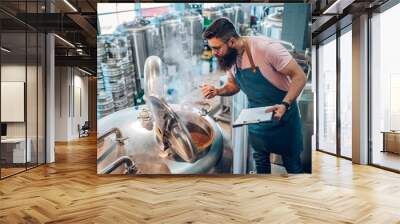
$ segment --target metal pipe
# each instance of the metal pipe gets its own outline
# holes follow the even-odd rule
[[[164,97],[164,90],[163,88],[164,86],[162,74],[161,75],[163,68],[161,59],[157,56],[151,56],[146,59],[144,66],[144,92],[146,97],[151,96]]]
[[[100,173],[103,174],[109,174],[119,167],[123,164],[127,165],[126,166],[127,174],[136,174],[138,171],[134,162],[127,156],[121,156],[116,160],[103,169]]]
[[[114,133],[115,133],[116,137],[116,140],[120,142],[122,145],[123,141],[122,143],[123,137],[122,139],[122,134],[119,128],[111,128],[110,130],[106,132],[102,135],[99,137],[98,138],[98,142],[103,142],[106,137]]]

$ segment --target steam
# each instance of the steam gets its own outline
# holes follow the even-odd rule
[[[199,62],[199,56],[196,55],[192,56],[190,54],[192,35],[186,32],[183,26],[177,26],[177,31],[167,31],[170,32],[177,32],[178,35],[170,35],[169,37],[173,36],[168,43],[165,44],[163,57],[166,70],[164,81],[167,92],[165,95],[167,102],[179,104],[186,103],[193,101],[190,97],[191,93],[201,84],[201,66]]]

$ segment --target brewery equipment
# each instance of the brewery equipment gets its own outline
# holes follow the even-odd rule
[[[133,60],[130,47],[130,43],[125,35],[120,32],[116,32],[112,35],[102,35],[98,37],[98,64],[97,62],[98,77],[97,82],[98,92],[106,92],[111,95],[114,106],[114,110],[116,111],[136,105],[136,98],[138,94],[138,89],[136,83],[136,74],[134,70]],[[109,113],[101,113],[99,115],[106,115]],[[100,105],[103,103],[98,100]],[[99,95],[98,99],[102,99]]]
[[[193,12],[185,12],[182,16],[182,20],[183,20],[186,40],[188,52],[190,57],[191,56],[200,55],[203,49],[203,40],[202,36],[203,22],[203,17],[197,13]]]
[[[126,35],[127,35],[130,46],[132,57],[134,64],[134,68],[136,75],[136,85],[138,90],[143,89],[144,71],[143,73],[145,59],[152,54],[157,55],[161,54],[155,50],[160,49],[159,40],[161,39],[158,37],[159,33],[158,29],[147,20],[140,19],[132,22],[123,24],[118,30]]]
[[[119,111],[99,120],[98,155],[98,173],[150,174],[171,173],[178,174],[211,173],[217,171],[216,167],[226,163],[230,158],[225,158],[223,151],[224,147],[222,134],[218,125],[208,115],[202,116],[200,110],[186,106],[174,104],[168,105],[163,98],[164,94],[162,77],[163,71],[160,58],[153,56],[146,59],[145,70],[145,95],[147,104]],[[225,167],[224,172],[230,172],[230,167]]]
[[[262,34],[275,39],[281,39],[282,28],[283,14],[283,7],[279,8],[277,8],[276,12],[268,15],[262,20],[260,25],[261,27],[261,32]]]
[[[97,95],[97,117],[100,118],[108,115],[114,112],[114,107],[113,100],[111,94],[108,94],[104,91],[99,91]]]
[[[105,90],[110,93],[111,93],[113,98],[115,109],[117,111],[126,108],[128,104],[128,98],[127,100],[125,81],[123,75],[123,70],[120,69],[119,62],[117,59],[110,59],[109,58],[108,63],[102,63],[102,70],[104,82]]]
[[[233,8],[229,7],[226,7],[222,9],[222,13],[223,17],[229,18],[229,19],[235,26],[235,12]]]
[[[207,27],[215,20],[222,17],[223,16],[222,12],[219,7],[213,7],[211,8],[204,8],[202,12],[204,19],[204,26]]]
[[[183,41],[184,32],[183,29],[183,24],[181,18],[177,16],[172,14],[170,14],[160,17],[160,31],[161,39],[163,50],[163,56],[162,58],[167,61],[174,61],[174,55],[169,54],[174,51],[181,49],[181,44]]]

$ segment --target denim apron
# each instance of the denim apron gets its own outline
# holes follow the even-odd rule
[[[249,140],[254,150],[253,155],[256,165],[257,173],[270,173],[271,167],[269,157],[271,152],[281,155],[285,167],[288,173],[299,173],[303,172],[300,158],[300,154],[303,149],[303,145],[301,123],[297,102],[293,101],[292,105],[285,113],[280,121],[274,121],[266,123],[250,124],[248,128],[249,132]],[[277,88],[262,75],[259,68],[255,66],[247,42],[245,42],[245,50],[251,64],[251,68],[240,69],[236,66],[235,81],[243,92],[247,95],[249,108],[270,106],[281,103],[287,93]]]

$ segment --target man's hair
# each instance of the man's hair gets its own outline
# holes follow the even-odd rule
[[[227,18],[223,17],[216,20],[211,24],[209,26],[203,33],[203,38],[206,39],[210,39],[215,37],[218,38],[222,39],[222,41],[227,42],[231,37],[238,38],[239,38],[239,35],[236,30],[234,26],[230,20]]]

